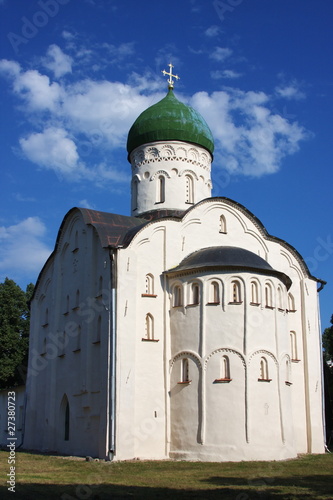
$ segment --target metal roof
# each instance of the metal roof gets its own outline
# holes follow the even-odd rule
[[[181,102],[176,98],[171,88],[167,95],[159,102],[151,106],[141,113],[132,126],[128,134],[127,147],[128,154],[141,145],[157,141],[177,140],[196,144],[206,149],[213,155],[214,147],[214,142],[212,134],[207,124],[204,119],[197,111]]]
[[[167,271],[166,274],[179,273],[186,271],[198,271],[198,269],[211,269],[240,270],[246,270],[277,277],[281,279],[289,290],[292,283],[291,279],[285,274],[275,270],[271,266],[268,262],[258,255],[246,249],[232,246],[219,246],[201,249],[192,253],[185,257],[179,265]]]

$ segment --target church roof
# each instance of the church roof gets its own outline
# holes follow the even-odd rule
[[[103,247],[118,247],[123,245],[128,232],[134,229],[138,228],[147,223],[147,220],[138,218],[93,210],[82,208],[77,208],[82,214],[85,224],[90,224],[95,228],[97,232]]]
[[[141,113],[132,126],[128,134],[127,147],[128,154],[141,145],[157,141],[177,140],[196,144],[206,149],[212,154],[214,150],[214,142],[212,134],[207,124],[201,115],[191,107],[186,105],[178,100],[170,88],[168,93],[164,98]]]
[[[258,255],[246,249],[232,246],[219,246],[201,249],[192,253],[185,257],[177,267],[173,268],[165,273],[169,274],[187,271],[196,271],[200,269],[205,269],[209,268],[231,270],[245,270],[278,277],[283,281],[289,289],[292,283],[290,278],[285,274],[273,269],[268,262]]]

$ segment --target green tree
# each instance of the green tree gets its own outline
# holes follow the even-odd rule
[[[29,301],[32,296],[34,285],[29,283],[25,292],[12,280],[6,278],[4,282],[0,284],[0,388],[3,389],[24,383],[28,357],[29,332],[30,322]]]
[[[325,329],[322,338],[323,347],[324,351],[324,356],[326,361],[331,361],[333,364],[333,314],[331,317],[330,323],[331,321],[331,325],[330,327]]]

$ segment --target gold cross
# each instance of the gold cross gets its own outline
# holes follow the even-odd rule
[[[173,86],[174,82],[172,78],[174,78],[177,80],[178,80],[181,78],[177,75],[173,75],[172,72],[172,68],[174,67],[170,62],[168,65],[170,69],[169,73],[164,70],[162,72],[164,76],[167,75],[170,77],[167,81],[168,81],[169,86],[167,87],[170,89],[172,89],[174,85]]]

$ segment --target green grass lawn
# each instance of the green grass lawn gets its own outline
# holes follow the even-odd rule
[[[0,499],[11,498],[17,500],[61,499],[66,500],[140,499],[150,500],[170,498],[175,499],[211,499],[228,500],[277,499],[281,500],[326,499],[333,499],[333,454],[317,455],[304,455],[297,459],[279,462],[202,463],[198,462],[168,461],[87,462],[83,459],[42,455],[16,452],[16,485],[15,494],[7,491],[6,475],[9,471],[7,451],[0,451],[0,468],[1,472]]]

